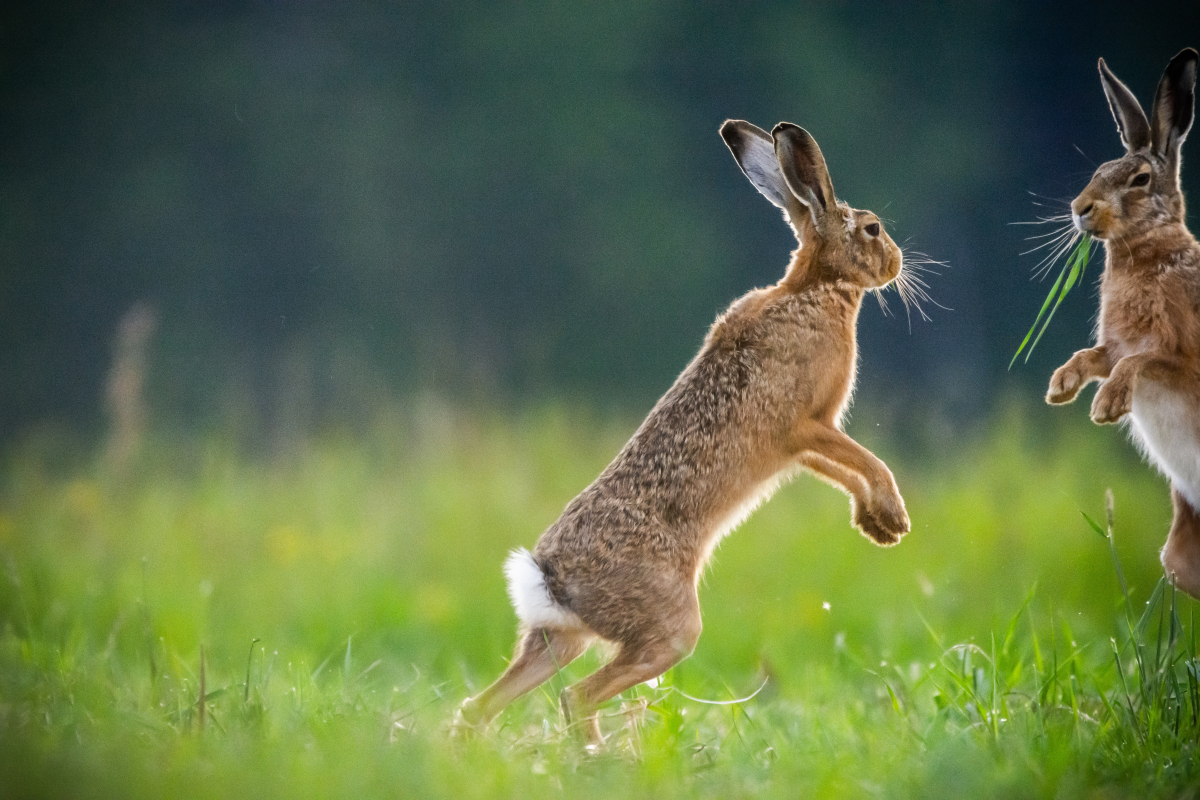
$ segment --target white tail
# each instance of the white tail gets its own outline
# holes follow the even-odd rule
[[[518,617],[524,626],[531,629],[543,627],[578,627],[582,624],[576,615],[559,605],[551,596],[545,584],[545,577],[528,549],[519,548],[512,551],[506,561],[504,568],[509,596]]]

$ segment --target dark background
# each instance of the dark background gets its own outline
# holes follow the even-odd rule
[[[156,308],[159,321],[148,375],[154,416],[161,424],[268,426],[281,405],[302,406],[312,425],[352,421],[387,403],[420,396],[505,406],[557,399],[643,411],[685,365],[717,311],[745,290],[777,280],[795,243],[776,212],[745,180],[716,133],[722,119],[742,117],[768,128],[781,119],[807,126],[825,151],[839,197],[884,216],[895,239],[952,264],[933,284],[932,322],[908,321],[895,298],[890,319],[868,298],[860,323],[863,356],[859,396],[865,402],[971,420],[1010,392],[1040,396],[1051,369],[1089,336],[1098,258],[1085,290],[1073,293],[1028,365],[1005,370],[1049,286],[1028,280],[1036,259],[1020,256],[1038,194],[1059,214],[1099,163],[1122,152],[1095,70],[1101,55],[1148,107],[1163,66],[1183,46],[1200,46],[1200,4],[1096,4],[674,3],[641,0],[603,3],[329,3],[5,4],[0,16],[0,442],[49,419],[86,431],[97,425],[116,323],[137,302]],[[1195,190],[1199,166],[1185,164],[1185,188]]]

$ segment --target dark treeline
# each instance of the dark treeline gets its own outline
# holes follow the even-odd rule
[[[120,320],[139,302],[155,312],[147,376],[155,417],[190,425],[263,414],[282,403],[301,404],[312,417],[356,415],[384,399],[422,393],[508,403],[564,396],[641,407],[665,388],[697,347],[713,315],[746,289],[777,280],[794,243],[777,214],[744,180],[716,133],[722,119],[741,116],[768,128],[783,118],[808,127],[824,149],[840,197],[883,215],[897,240],[952,265],[933,282],[932,322],[909,320],[893,294],[888,318],[869,300],[862,317],[862,398],[973,415],[1009,385],[1040,394],[1054,362],[1085,342],[1095,304],[1091,290],[1072,295],[1027,367],[1005,371],[1048,286],[1028,281],[1035,259],[1017,257],[1030,230],[1008,224],[1062,211],[1098,163],[1121,152],[1094,68],[1101,54],[1147,105],[1162,67],[1182,46],[1200,46],[1196,3],[1130,11],[1096,4],[637,3],[328,3],[8,4],[0,22],[0,439],[48,417],[86,427],[97,420]],[[1185,146],[1185,186],[1196,187],[1200,166]]]

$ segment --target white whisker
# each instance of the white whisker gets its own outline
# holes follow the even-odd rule
[[[1045,235],[1054,237],[1020,253],[1019,255],[1027,255],[1037,251],[1046,247],[1052,247],[1065,237],[1072,237],[1078,233],[1073,226],[1065,226],[1060,230]],[[1036,238],[1044,238],[1040,236],[1038,237],[1028,237],[1026,241]]]
[[[941,270],[950,268],[949,262],[934,259],[922,252],[914,250],[905,250],[902,270],[891,283],[904,306],[909,329],[911,333],[913,311],[921,319],[927,322],[933,321],[924,308],[924,304],[930,304],[947,311],[952,310],[933,299],[926,276],[940,276]],[[881,291],[877,289],[877,297]]]
[[[1042,279],[1063,256],[1072,250],[1082,235],[1078,230],[1072,228],[1070,234],[1062,237],[1055,242],[1054,246],[1036,266],[1032,270],[1034,279]]]
[[[1069,220],[1073,217],[1071,213],[1048,216],[1040,216],[1031,221],[1016,221],[1008,223],[1010,225],[1042,225]]]
[[[930,260],[914,260],[910,261],[906,260],[905,267],[911,269],[919,274],[941,275],[940,269],[948,269],[949,265],[945,262]]]
[[[1044,239],[1048,237],[1056,237],[1060,236],[1072,226],[1064,226],[1063,228],[1057,229],[1046,233],[1031,235],[1024,240],[1031,241],[1040,239]]]
[[[882,311],[885,316],[892,316],[885,298],[884,298],[880,290],[872,290],[878,302]]]

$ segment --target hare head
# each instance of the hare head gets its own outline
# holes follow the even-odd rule
[[[899,276],[903,262],[901,251],[884,229],[880,220],[873,212],[854,209],[836,199],[826,163],[815,139],[804,128],[781,121],[770,134],[750,123],[739,120],[728,120],[721,126],[720,133],[745,175],[766,198],[782,210],[801,244],[806,267],[803,279],[848,283],[864,289],[881,289]]]
[[[1103,240],[1124,239],[1164,224],[1184,222],[1184,202],[1179,180],[1181,147],[1192,124],[1194,112],[1194,91],[1197,78],[1197,51],[1187,47],[1170,61],[1159,83],[1149,121],[1134,95],[1109,69],[1102,58],[1098,64],[1102,84],[1126,151],[1123,157],[1100,165],[1086,188],[1071,204],[1072,218],[1077,229]]]

